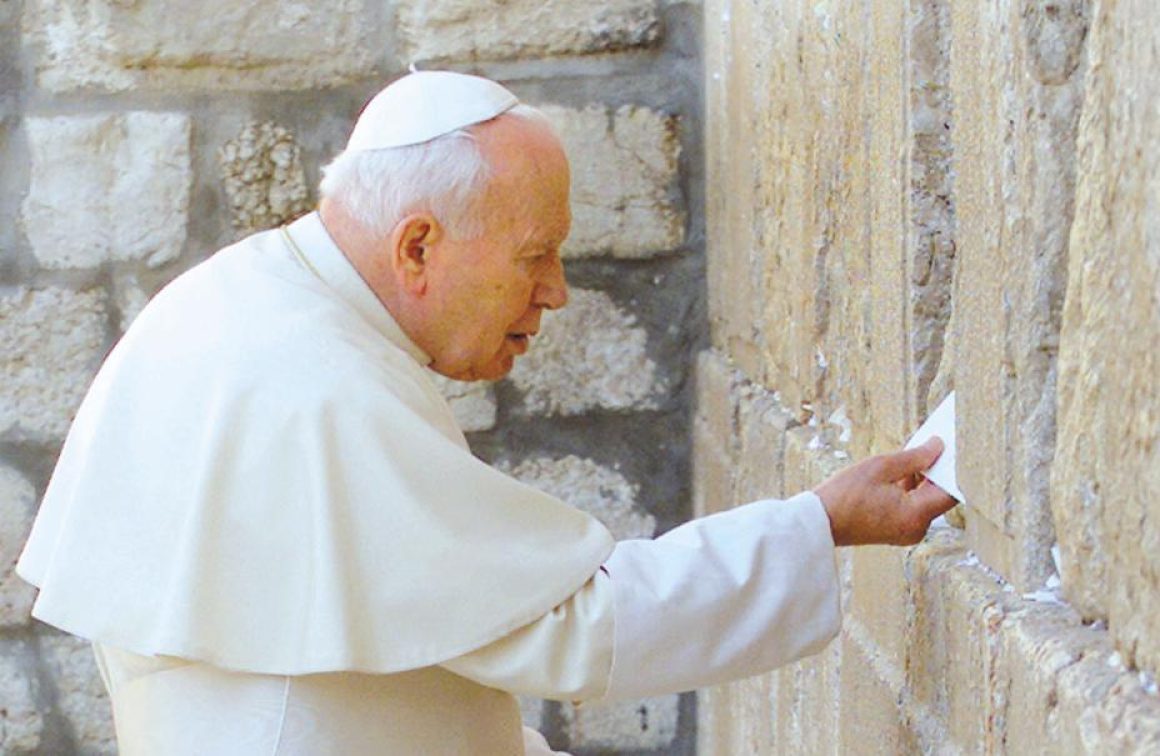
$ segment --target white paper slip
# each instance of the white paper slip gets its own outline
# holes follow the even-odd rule
[[[932,467],[923,473],[926,478],[960,502],[965,500],[957,485],[956,477],[955,400],[955,393],[951,392],[926,420],[910,439],[905,448],[909,449],[920,445],[933,436],[939,436],[945,444],[944,451]]]

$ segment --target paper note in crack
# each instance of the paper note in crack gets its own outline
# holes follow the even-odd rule
[[[933,436],[939,436],[945,444],[945,449],[934,465],[924,473],[929,480],[960,502],[965,500],[957,485],[955,460],[956,456],[955,421],[955,393],[951,392],[918,429],[906,445],[907,449],[920,445]]]

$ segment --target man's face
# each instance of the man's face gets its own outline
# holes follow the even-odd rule
[[[484,232],[474,239],[446,238],[431,263],[431,291],[439,316],[437,348],[431,351],[434,371],[458,380],[497,380],[511,371],[516,357],[527,352],[532,337],[540,330],[542,310],[563,307],[567,300],[567,289],[559,250],[570,229],[568,164],[560,147],[543,127],[517,122],[510,140],[503,133],[488,146],[498,171],[480,205]]]

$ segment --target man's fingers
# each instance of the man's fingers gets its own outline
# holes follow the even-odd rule
[[[933,436],[922,445],[882,457],[882,472],[886,480],[893,482],[926,470],[932,466],[942,452],[944,447],[942,440],[938,436]]]
[[[934,484],[926,480],[923,484],[909,492],[910,503],[922,512],[928,522],[949,510],[957,503],[955,499]]]

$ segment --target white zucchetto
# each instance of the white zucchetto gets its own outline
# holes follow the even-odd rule
[[[418,71],[401,77],[382,90],[366,104],[354,127],[346,147],[347,152],[383,149],[418,144],[466,127],[492,119],[516,106],[519,102],[515,95],[496,82],[480,77],[448,71]]]

